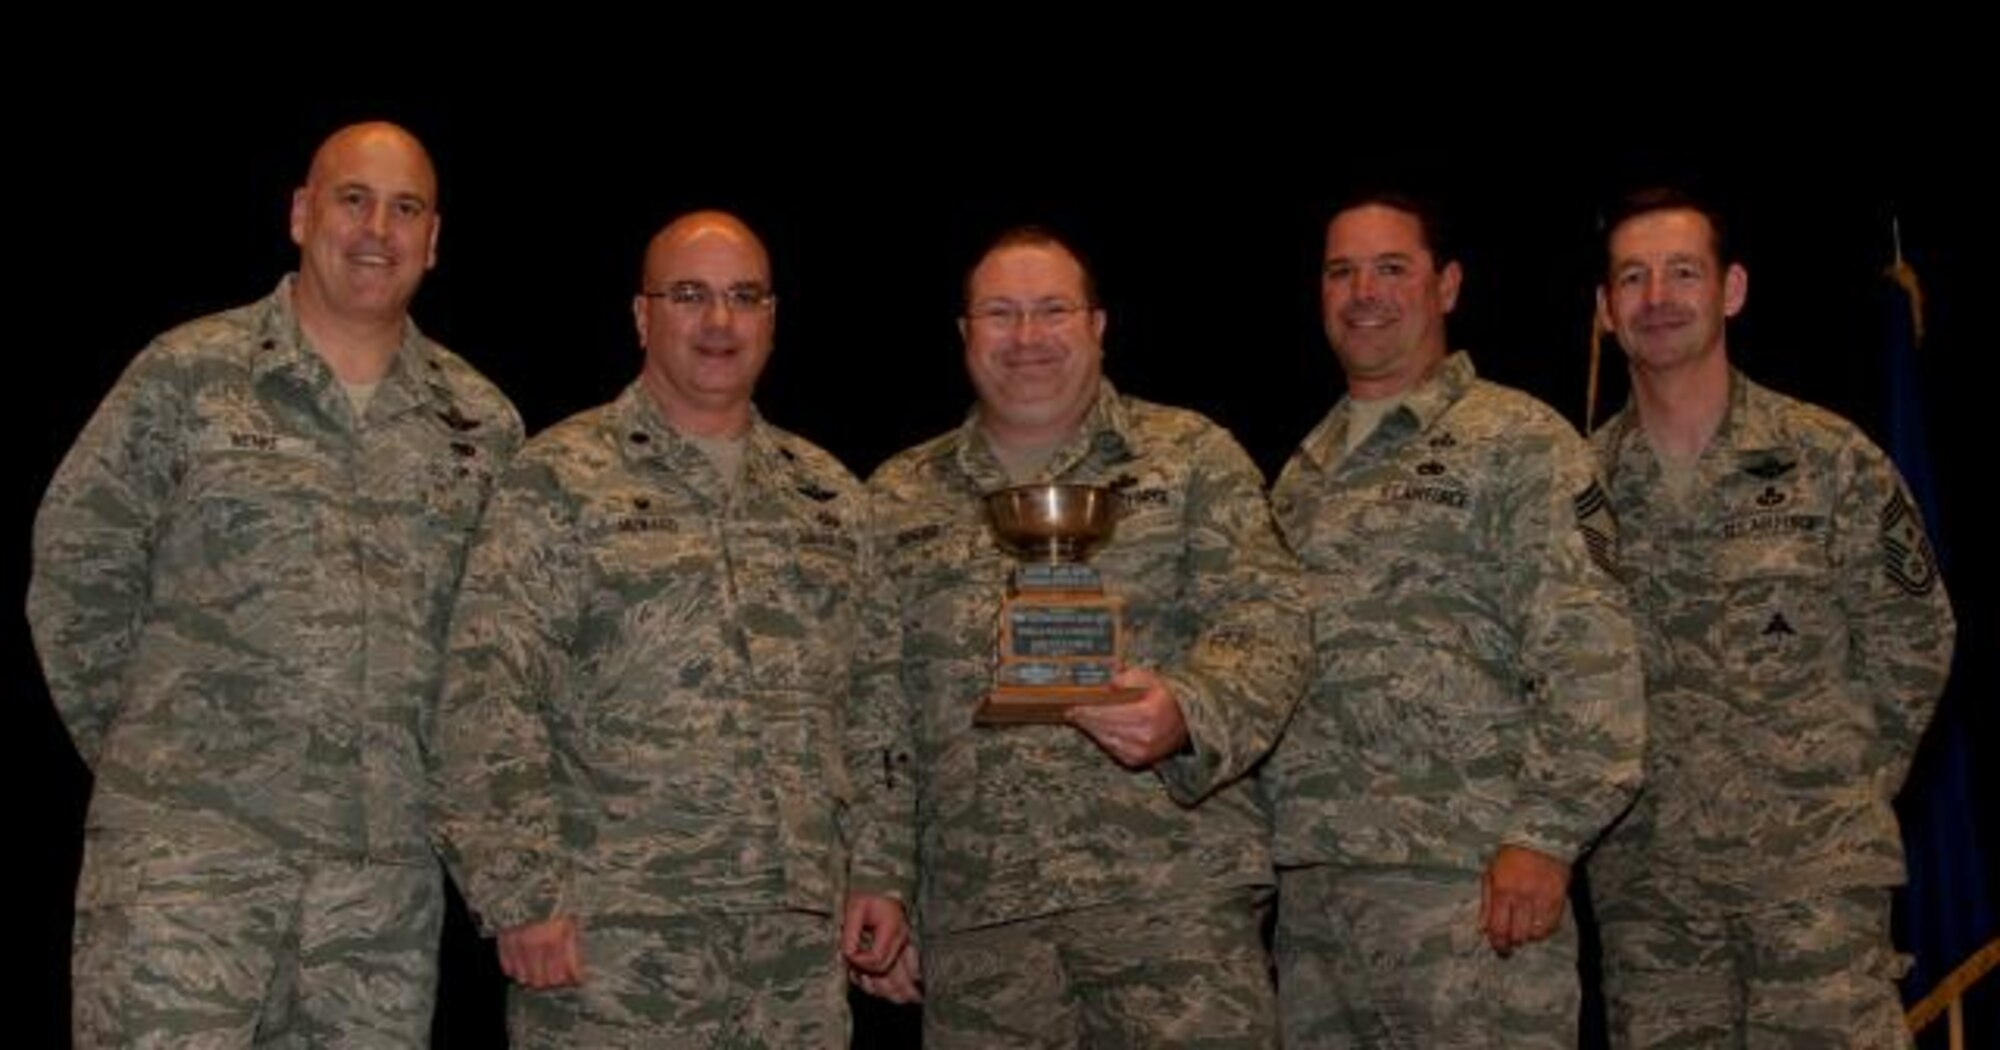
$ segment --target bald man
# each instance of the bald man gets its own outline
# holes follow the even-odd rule
[[[76,1046],[424,1045],[429,1037],[443,896],[423,810],[427,726],[439,687],[442,640],[466,545],[500,469],[522,440],[519,418],[497,388],[410,323],[407,306],[437,255],[436,177],[424,147],[403,128],[372,122],[344,128],[322,143],[291,206],[290,229],[301,263],[266,299],[170,330],[135,358],[59,467],[37,519],[28,613],[51,692],[78,752],[95,775],[75,917],[74,1032]]]
[[[761,419],[751,397],[773,345],[775,308],[769,259],[760,239],[733,215],[700,211],[672,222],[651,241],[632,307],[644,361],[639,378],[615,401],[562,422],[529,442],[504,479],[472,553],[452,633],[440,727],[440,828],[453,871],[513,980],[508,1022],[514,1046],[847,1046],[844,961],[862,973],[884,973],[904,944],[902,903],[885,894],[907,880],[908,858],[884,858],[861,821],[844,763],[844,708],[858,653],[856,600],[869,570],[862,494],[854,478],[829,454]]]

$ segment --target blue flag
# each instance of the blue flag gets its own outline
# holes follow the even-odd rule
[[[1978,683],[1971,664],[1990,655],[1961,639],[1955,653],[1953,673],[1897,804],[1910,880],[1897,902],[1896,922],[1901,942],[1915,957],[1904,986],[1906,1002],[1916,1003],[1996,934],[1995,903],[1974,818],[1969,733],[1963,713]],[[1941,520],[1925,432],[1918,354],[1924,333],[1922,294],[1914,271],[1897,250],[1896,262],[1886,270],[1882,301],[1887,446],[1933,534],[1933,545],[1942,566],[1949,570],[1949,553],[1937,530]],[[1992,1004],[1999,996],[1990,977],[1979,993],[1967,1001],[1981,1003],[1982,1023],[1970,1026],[1974,1032],[1994,1023]],[[1926,1033],[1941,1035],[1942,1024]]]

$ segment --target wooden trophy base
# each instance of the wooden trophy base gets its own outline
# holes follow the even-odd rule
[[[975,724],[984,725],[1063,724],[1070,708],[1133,702],[1145,694],[1143,689],[1125,687],[1011,687],[993,690],[975,713]]]

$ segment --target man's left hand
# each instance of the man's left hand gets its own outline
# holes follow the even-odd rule
[[[1126,668],[1113,679],[1114,687],[1143,689],[1139,698],[1125,703],[1075,707],[1068,712],[1068,720],[1126,768],[1145,769],[1186,746],[1189,738],[1185,719],[1166,681],[1145,668]]]

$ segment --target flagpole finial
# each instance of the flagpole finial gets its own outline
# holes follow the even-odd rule
[[[1922,347],[1925,334],[1925,315],[1923,294],[1916,272],[1906,262],[1902,249],[1899,215],[1891,214],[1892,245],[1894,257],[1891,265],[1884,274],[1904,291],[1909,308],[1913,347]]]

